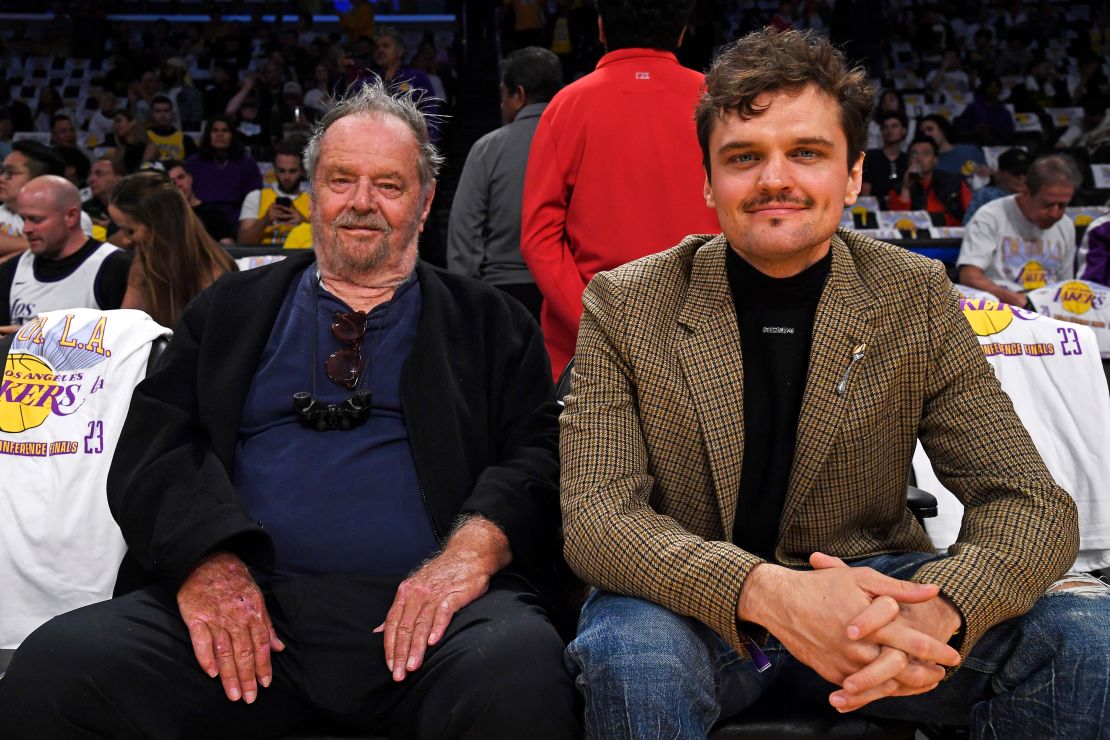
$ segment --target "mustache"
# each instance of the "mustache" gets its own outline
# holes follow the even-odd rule
[[[765,195],[746,200],[742,203],[742,207],[746,210],[766,206],[772,204],[778,204],[797,205],[805,207],[811,207],[816,203],[810,198],[796,198],[788,196],[777,196]]]
[[[333,229],[346,228],[356,228],[371,229],[381,231],[388,235],[392,232],[392,228],[380,214],[358,214],[352,211],[346,211],[336,218],[332,223]]]

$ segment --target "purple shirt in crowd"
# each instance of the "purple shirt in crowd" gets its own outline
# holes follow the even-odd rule
[[[245,155],[240,160],[202,160],[197,154],[186,160],[186,166],[193,179],[193,190],[196,197],[205,203],[218,207],[231,224],[238,224],[241,205],[247,194],[263,187],[263,179],[257,164],[250,156]]]

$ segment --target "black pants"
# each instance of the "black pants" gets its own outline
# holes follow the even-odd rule
[[[288,647],[273,656],[273,681],[251,705],[226,699],[219,679],[210,679],[198,666],[173,594],[160,585],[71,612],[42,625],[20,646],[0,684],[0,738],[83,738],[270,737],[328,722],[401,738],[571,738],[578,732],[574,709],[575,689],[562,661],[563,645],[532,593],[515,577],[504,575],[494,578],[488,593],[456,614],[442,640],[430,649],[421,668],[396,684],[385,666],[381,634],[372,633],[390,607],[397,581],[347,577],[302,577],[276,582],[265,590],[274,628]]]

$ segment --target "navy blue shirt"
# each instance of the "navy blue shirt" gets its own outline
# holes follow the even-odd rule
[[[276,575],[321,574],[404,575],[439,549],[420,486],[401,403],[401,372],[414,344],[421,307],[421,289],[415,277],[397,290],[392,300],[371,310],[362,346],[364,366],[357,389],[372,392],[372,412],[364,424],[349,431],[318,431],[304,426],[292,403],[293,393],[312,390],[312,373],[316,374],[316,398],[325,404],[342,402],[354,393],[328,380],[323,367],[327,357],[342,346],[331,333],[332,314],[352,310],[321,286],[314,263],[291,285],[260,360],[244,406],[232,478],[251,517],[261,522],[274,541]],[[314,367],[312,347],[314,333],[318,348]]]

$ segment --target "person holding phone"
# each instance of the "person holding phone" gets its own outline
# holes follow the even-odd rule
[[[304,142],[300,137],[283,140],[276,148],[273,163],[273,168],[276,180],[274,184],[251,192],[245,197],[240,213],[238,240],[240,244],[282,246],[295,227],[308,222],[310,211],[310,201],[308,193],[302,190],[303,173],[301,158]]]

